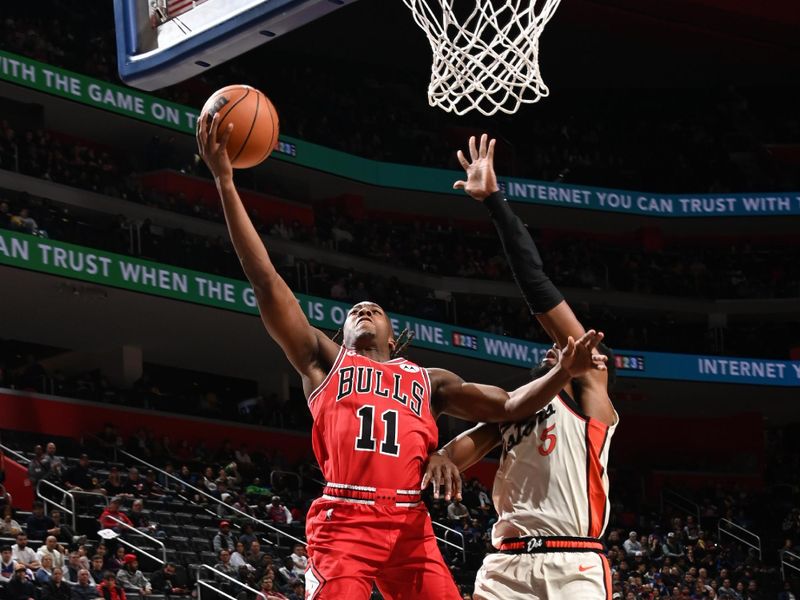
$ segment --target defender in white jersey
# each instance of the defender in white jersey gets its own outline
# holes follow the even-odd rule
[[[610,440],[619,420],[607,393],[614,376],[614,362],[609,350],[601,345],[598,350],[608,355],[608,370],[575,379],[530,420],[499,425],[481,424],[456,438],[430,458],[424,483],[432,481],[436,497],[440,486],[444,484],[446,496],[460,494],[461,472],[502,443],[502,457],[493,487],[493,501],[499,517],[492,530],[492,542],[497,551],[486,556],[477,578],[473,597],[477,600],[598,600],[611,597],[611,574],[601,540],[609,515],[607,464]],[[494,142],[482,137],[479,150],[473,137],[470,141],[471,162],[459,151],[458,156],[469,178],[454,184],[488,207],[513,273],[528,306],[558,348],[569,338],[582,335],[583,327],[544,271],[540,254],[523,223],[513,214],[497,184],[493,167]],[[534,380],[552,369],[557,353],[553,349],[532,372]]]

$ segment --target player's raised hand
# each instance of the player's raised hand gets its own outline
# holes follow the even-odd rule
[[[461,501],[462,484],[460,474],[456,466],[443,451],[430,454],[420,489],[425,489],[430,482],[434,498],[439,500],[440,494],[440,488],[444,488],[444,498],[447,502],[453,497]]]
[[[228,140],[233,129],[233,123],[228,123],[221,133],[219,129],[219,114],[215,114],[210,121],[203,114],[197,121],[197,130],[196,135],[199,154],[210,170],[216,180],[227,178],[232,178],[233,170],[226,148]]]
[[[489,139],[487,134],[482,134],[480,141],[480,147],[476,146],[476,138],[472,135],[469,140],[470,161],[467,160],[460,149],[457,153],[458,159],[467,174],[467,181],[457,180],[453,185],[453,189],[464,189],[468,195],[481,202],[491,194],[499,190],[493,164],[496,139]]]
[[[598,344],[602,341],[604,334],[591,329],[576,341],[571,335],[566,346],[561,350],[559,364],[572,378],[580,376],[591,370],[606,370],[607,356],[595,352]]]

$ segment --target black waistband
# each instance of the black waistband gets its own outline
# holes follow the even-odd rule
[[[596,552],[601,553],[605,552],[605,545],[600,540],[592,538],[561,536],[525,536],[504,538],[497,551],[508,554],[530,554],[554,552]]]

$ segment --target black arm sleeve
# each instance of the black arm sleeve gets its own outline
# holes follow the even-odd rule
[[[496,228],[512,272],[525,300],[533,314],[539,314],[547,312],[562,302],[564,298],[543,270],[543,261],[531,236],[519,217],[513,213],[502,192],[498,191],[487,197],[484,203]]]

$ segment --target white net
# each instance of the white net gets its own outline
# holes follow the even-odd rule
[[[427,34],[433,53],[431,79],[428,90],[429,104],[460,115],[472,110],[477,110],[485,115],[492,115],[499,111],[510,114],[516,113],[522,103],[534,103],[550,94],[540,75],[538,59],[538,43],[541,32],[556,10],[561,0],[402,0],[412,11],[416,22]],[[459,10],[472,11],[456,14],[456,2]]]

